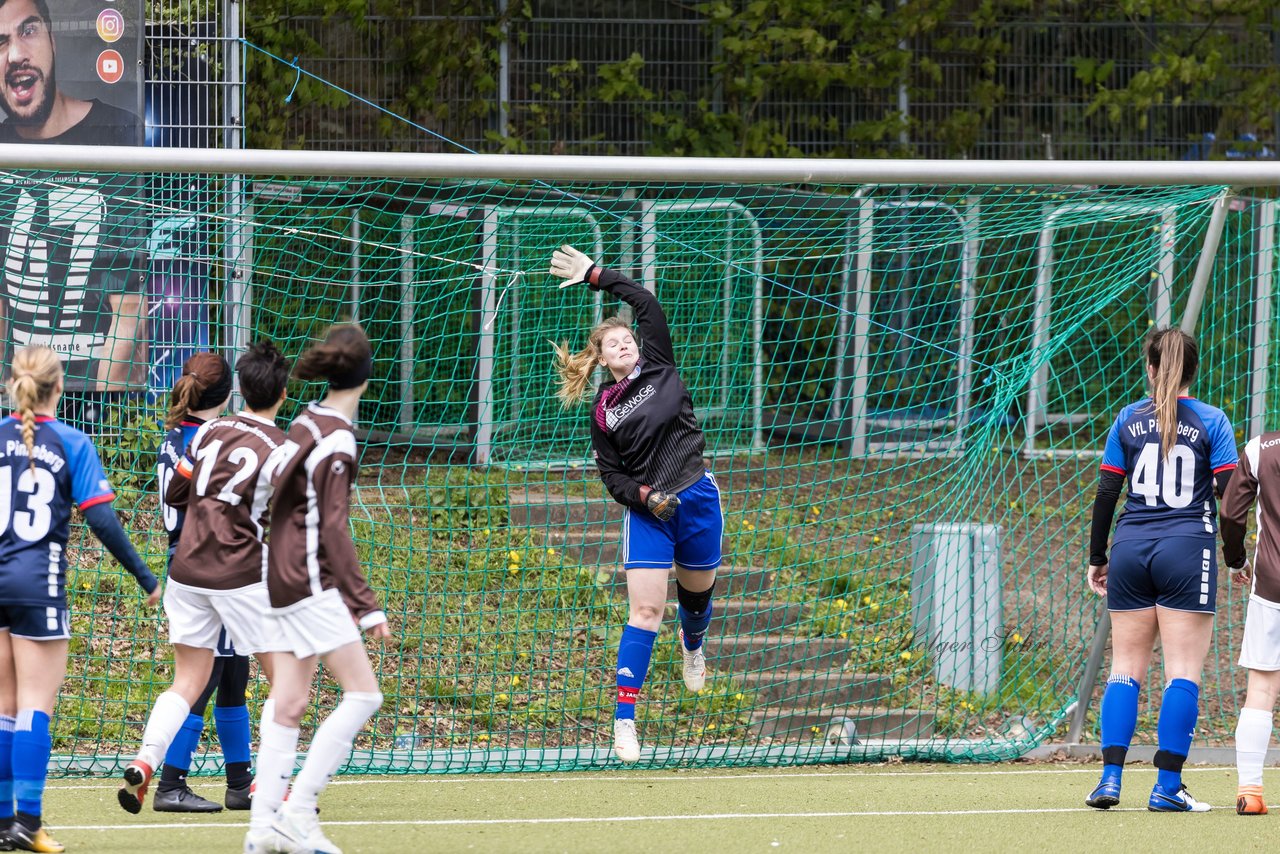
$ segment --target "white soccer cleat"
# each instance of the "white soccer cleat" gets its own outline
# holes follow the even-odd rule
[[[314,810],[293,808],[286,803],[278,810],[271,829],[293,845],[293,848],[280,850],[291,852],[306,852],[306,854],[342,854],[342,850],[324,835],[320,827],[318,816]]]
[[[638,761],[640,757],[640,747],[637,736],[635,722],[631,719],[614,719],[614,752],[623,763],[632,764]]]
[[[243,850],[244,854],[302,854],[311,850],[300,847],[291,840],[284,837],[273,828],[261,831],[250,830],[245,836]]]
[[[688,691],[697,693],[705,687],[706,677],[706,662],[702,645],[696,650],[688,650],[685,646],[683,639],[683,633],[681,629],[678,633],[678,639],[683,658],[683,681]]]

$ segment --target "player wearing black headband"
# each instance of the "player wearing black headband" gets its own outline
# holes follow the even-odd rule
[[[258,776],[244,852],[299,851],[341,853],[318,826],[317,800],[338,768],[347,760],[356,736],[384,700],[361,636],[361,630],[386,642],[392,638],[386,617],[364,575],[352,538],[348,517],[358,458],[353,423],[372,368],[372,350],[360,326],[346,324],[333,327],[324,338],[300,357],[294,373],[299,379],[327,381],[329,390],[323,400],[311,404],[293,421],[275,478],[267,577],[271,610],[266,621],[272,635],[282,639],[285,650],[274,655],[273,718],[262,722],[258,761]],[[304,762],[284,800],[297,757],[300,723],[310,701],[311,688],[319,661],[343,689],[340,703],[316,728]]]
[[[272,454],[285,443],[284,433],[273,420],[285,396],[290,364],[269,341],[251,347],[236,363],[245,409],[236,415],[217,418],[230,392],[230,369],[221,357],[203,353],[189,360],[175,389],[170,421],[180,423],[192,406],[209,406],[199,413],[211,418],[197,428],[173,472],[162,471],[166,524],[181,525],[181,535],[174,544],[163,600],[176,660],[173,685],[158,697],[148,719],[138,757],[126,767],[118,798],[125,811],[139,813],[154,770],[182,733],[187,764],[194,746],[188,739],[197,727],[191,711],[206,704],[216,653],[229,640],[239,654],[256,654],[269,678],[271,665],[265,654],[277,648],[263,624],[269,601],[263,576],[267,504],[271,494]],[[228,759],[228,782],[239,794],[227,800],[233,807],[247,799],[249,757],[247,713],[225,714],[237,745],[222,743]],[[176,797],[171,787],[159,809],[173,809],[189,799]],[[224,718],[215,715],[222,739]],[[218,807],[207,800],[203,811]]]

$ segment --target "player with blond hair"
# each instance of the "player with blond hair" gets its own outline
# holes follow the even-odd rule
[[[1166,681],[1157,724],[1158,749],[1153,759],[1158,779],[1147,801],[1148,810],[1164,812],[1205,812],[1211,808],[1191,796],[1182,780],[1182,768],[1189,752],[1198,715],[1199,685],[1210,643],[1216,605],[1217,561],[1215,492],[1220,494],[1238,463],[1233,430],[1224,412],[1188,395],[1199,365],[1196,340],[1175,327],[1152,330],[1143,349],[1151,395],[1124,407],[1113,424],[1105,447],[1093,511],[1087,584],[1096,594],[1106,597],[1113,627],[1112,667],[1099,711],[1104,770],[1085,804],[1101,810],[1119,804],[1123,767],[1137,723],[1141,676],[1146,674],[1157,636],[1160,640]],[[1115,508],[1127,477],[1129,484],[1125,512],[1116,525],[1109,558],[1106,550]]]
[[[20,850],[57,853],[65,849],[42,827],[42,800],[51,748],[50,721],[68,665],[69,619],[66,591],[67,549],[73,505],[79,507],[94,534],[148,594],[148,604],[154,605],[160,597],[158,581],[130,543],[111,505],[114,495],[94,446],[86,435],[56,418],[63,389],[63,371],[57,354],[47,347],[31,346],[16,352],[6,387],[16,412],[0,421],[0,823],[5,827],[0,840]]]
[[[635,763],[641,755],[634,715],[666,604],[669,574],[675,569],[684,684],[689,691],[702,690],[707,676],[703,642],[711,621],[714,582],[722,558],[723,518],[718,485],[703,461],[705,439],[694,414],[691,397],[679,374],[667,320],[656,297],[617,271],[601,267],[573,247],[565,246],[553,253],[550,274],[565,281],[564,286],[580,284],[623,300],[633,309],[640,342],[629,325],[616,317],[605,320],[590,332],[586,348],[572,353],[566,343],[556,347],[556,363],[561,380],[559,396],[566,408],[586,399],[592,374],[603,367],[608,376],[595,392],[590,419],[591,443],[600,475],[611,497],[626,508],[622,535],[630,614],[620,637],[616,668],[617,699],[614,724],[614,751],[624,763]]]

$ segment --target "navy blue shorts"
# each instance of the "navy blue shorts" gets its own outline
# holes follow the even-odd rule
[[[1107,583],[1107,606],[1110,611],[1132,611],[1148,609],[1157,605],[1179,611],[1214,613],[1216,608],[1217,570],[1215,537],[1187,536],[1140,540],[1124,540],[1113,544],[1111,552]]]
[[[624,518],[622,544],[624,569],[643,568],[671,568],[673,563],[690,570],[714,570],[721,564],[724,523],[719,490],[713,476],[708,472],[694,484],[676,493],[681,502],[673,518],[664,523],[647,511],[627,510]]]
[[[35,640],[65,639],[70,638],[68,609],[63,607],[23,605],[0,605],[0,631],[8,631],[11,636]]]

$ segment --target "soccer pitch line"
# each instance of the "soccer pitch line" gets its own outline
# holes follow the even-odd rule
[[[1085,807],[1060,808],[1021,808],[930,810],[877,810],[747,813],[715,813],[582,817],[578,816],[483,819],[445,819],[325,820],[324,827],[355,827],[418,826],[423,827],[594,824],[619,822],[628,823],[680,821],[754,821],[758,820],[893,817],[938,817],[1064,813],[1095,814],[1100,811]],[[221,828],[243,832],[246,825],[208,822],[176,822],[141,824],[58,825],[58,831],[187,830]],[[1109,809],[1109,813],[1126,812],[1147,813],[1146,807],[1118,808]]]
[[[335,779],[329,786],[358,786],[400,784],[465,784],[480,783],[559,784],[587,782],[660,783],[701,782],[727,780],[741,781],[791,779],[889,777],[1042,776],[1060,774],[1098,775],[1100,765],[1076,768],[980,769],[951,769],[931,771],[866,771],[854,770],[825,772],[797,770],[789,773],[688,774],[671,772],[655,775],[641,773],[612,776],[593,776],[591,772],[584,772],[579,776],[542,776],[535,773],[522,777],[492,776],[483,773],[382,776],[367,779]],[[60,790],[93,790],[118,787],[118,781],[113,778],[98,783],[66,783],[50,782],[46,788]],[[1236,771],[1235,766],[1184,766],[1183,773]],[[204,781],[217,782],[219,777],[191,777],[197,786]]]

